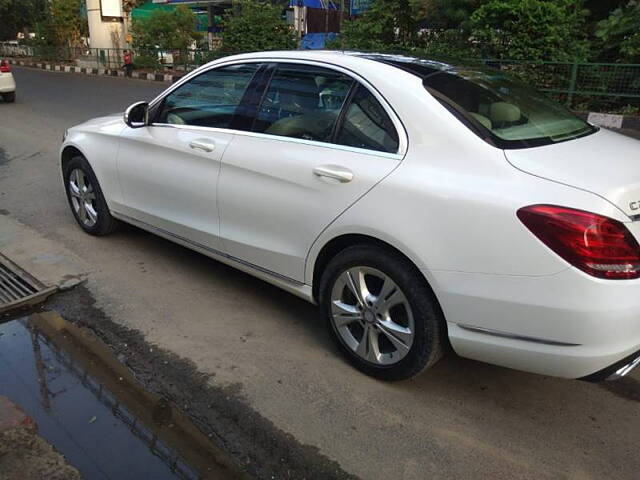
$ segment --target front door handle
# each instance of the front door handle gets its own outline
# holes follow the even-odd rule
[[[318,166],[313,169],[314,175],[321,177],[325,177],[337,180],[342,183],[346,183],[351,181],[354,177],[353,172],[347,168],[336,165],[321,165],[323,166]]]
[[[189,143],[190,148],[192,149],[196,149],[201,150],[205,152],[212,152],[215,148],[215,143],[209,140],[203,139],[199,139],[201,140],[194,140]]]

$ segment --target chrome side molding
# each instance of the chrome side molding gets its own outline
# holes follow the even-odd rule
[[[138,227],[151,232],[170,239],[172,238],[184,245],[192,247],[215,257],[223,258],[245,267],[277,279],[295,286],[301,286],[305,285],[304,283],[243,260],[189,239],[166,230],[152,225],[121,213],[110,211],[114,217]]]
[[[480,327],[463,324],[456,324],[461,328],[465,330],[499,337],[542,344],[556,346],[562,346],[569,347],[580,346],[580,344],[572,343],[562,342],[540,338],[521,335]]]

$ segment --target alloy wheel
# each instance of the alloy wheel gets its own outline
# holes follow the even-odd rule
[[[334,327],[344,343],[362,359],[377,365],[391,365],[397,363],[408,354],[414,341],[415,327],[411,307],[404,293],[390,277],[381,271],[370,267],[357,266],[350,268],[339,275],[334,284],[331,294],[331,319]]]
[[[88,227],[93,227],[96,223],[98,219],[98,214],[96,208],[96,198],[93,186],[89,178],[83,170],[77,168],[71,171],[68,182],[69,188],[69,192],[73,209],[81,223]]]

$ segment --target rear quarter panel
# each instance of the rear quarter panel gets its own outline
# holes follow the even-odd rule
[[[453,271],[490,274],[538,276],[555,274],[570,266],[554,254],[526,229],[516,216],[517,210],[524,206],[542,203],[555,204],[591,211],[629,223],[629,218],[611,203],[591,193],[556,183],[521,172],[508,163],[502,150],[493,147],[472,133],[423,89],[424,95],[410,95],[407,102],[398,96],[394,106],[407,129],[409,137],[409,150],[400,167],[327,227],[311,248],[305,272],[305,282],[312,283],[315,258],[326,243],[337,236],[352,233],[370,235],[393,245],[411,259],[416,266],[424,271]]]

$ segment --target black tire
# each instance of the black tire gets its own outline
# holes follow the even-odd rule
[[[366,374],[382,380],[401,380],[416,376],[436,363],[442,356],[448,344],[445,320],[435,296],[422,275],[416,267],[404,257],[390,250],[372,245],[356,245],[341,251],[328,264],[322,276],[320,287],[320,305],[330,334],[342,353],[353,366]],[[332,319],[332,304],[331,293],[340,276],[353,267],[366,267],[375,269],[383,273],[395,283],[404,295],[411,309],[415,331],[412,344],[408,352],[401,360],[390,365],[382,365],[370,362],[357,355],[353,349],[347,345],[337,330]]]
[[[75,156],[65,163],[63,169],[63,174],[65,189],[69,206],[79,226],[87,233],[96,236],[102,236],[107,235],[114,231],[118,225],[118,221],[112,217],[97,179],[91,167],[87,161],[83,156]],[[76,169],[81,170],[89,181],[95,196],[92,205],[97,215],[97,219],[93,225],[88,225],[82,221],[73,204],[70,188],[70,177],[72,172]]]
[[[2,98],[5,103],[11,103],[15,102],[16,96],[15,90],[14,92],[4,93],[2,94]]]

